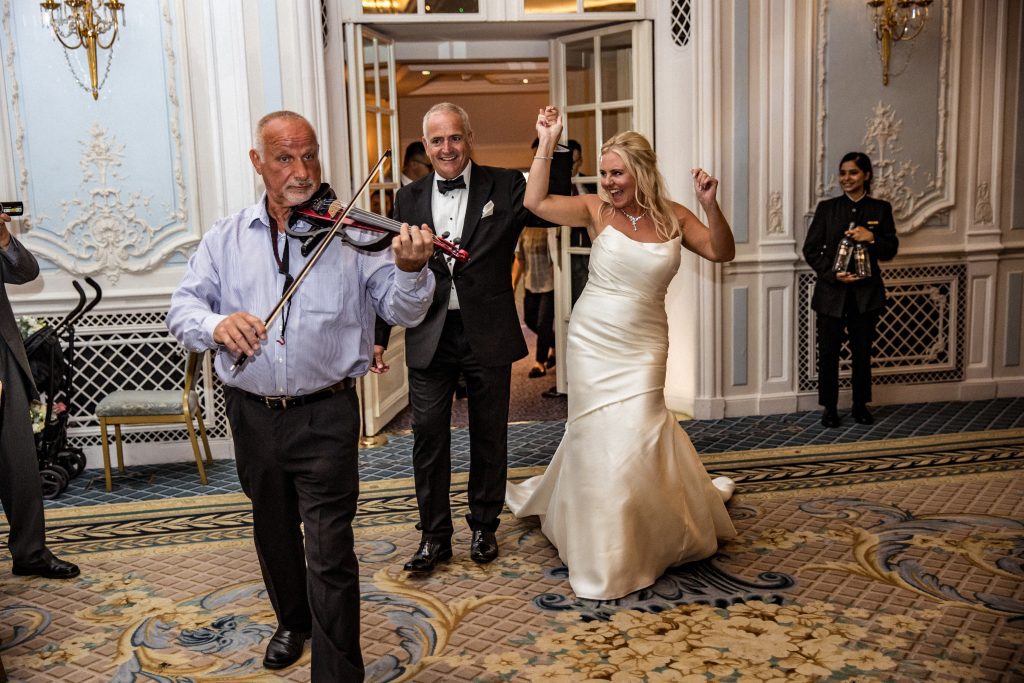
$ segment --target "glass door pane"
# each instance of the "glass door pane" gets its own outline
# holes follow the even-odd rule
[[[565,50],[565,74],[566,104],[573,105],[593,103],[595,99],[595,62],[594,55],[595,49],[593,40],[586,40],[566,45]]]
[[[653,100],[653,77],[650,65],[634,50],[633,45],[650,45],[650,27],[646,22],[637,22],[562,37],[552,42],[552,98],[563,112],[565,138],[578,141],[582,149],[582,164],[577,181],[588,191],[597,191],[600,149],[603,142],[615,134],[627,130],[637,130],[652,139],[651,116],[638,117],[642,103],[648,110]],[[561,234],[556,285],[556,345],[564,354],[569,313],[587,282],[591,241],[585,228],[562,227]],[[614,11],[634,11],[636,3],[588,2],[592,12],[615,5]],[[558,373],[558,391],[566,392],[565,373]]]
[[[601,147],[596,126],[596,113],[591,110],[576,112],[569,112],[563,119],[567,130],[572,132],[568,137],[580,143],[582,150],[582,161],[579,173],[591,180],[597,175],[597,164],[596,151]]]
[[[425,0],[424,11],[428,14],[475,14],[479,13],[479,0]]]
[[[362,0],[362,9],[365,14],[413,14],[417,13],[417,0]]]
[[[336,189],[340,197],[349,197],[358,188],[386,150],[392,150],[392,156],[387,159],[359,199],[358,207],[386,216],[392,212],[397,188],[397,163],[393,156],[398,153],[397,97],[395,89],[394,41],[360,25],[345,24],[347,91],[350,154],[353,187]],[[407,372],[404,366],[404,329],[394,328],[384,359],[392,369],[385,375],[368,374],[361,379],[359,385],[363,433],[366,438],[377,434],[408,402]]]
[[[584,10],[585,13],[609,12],[635,12],[637,8],[636,0],[583,0]]]
[[[626,108],[613,109],[602,112],[602,136],[605,141],[618,133],[634,129],[635,124],[632,107]]]
[[[629,34],[615,34],[600,38],[601,84],[602,101],[629,100],[632,96],[632,46]]]

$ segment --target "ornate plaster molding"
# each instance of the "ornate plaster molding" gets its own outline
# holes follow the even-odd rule
[[[990,186],[989,182],[985,181],[979,183],[976,188],[975,196],[974,219],[976,224],[993,224],[994,220]]]
[[[817,115],[815,119],[815,138],[817,142],[816,156],[817,180],[813,197],[819,198],[825,196],[824,170],[826,165],[825,156],[825,126],[827,115],[825,109],[826,62],[828,39],[827,27],[828,7],[828,0],[821,0],[821,7],[818,13],[816,58],[818,75],[816,87]]]
[[[79,161],[82,172],[81,192],[85,197],[61,201],[65,226],[59,233],[37,230],[32,233],[31,242],[37,253],[53,261],[63,269],[78,276],[104,274],[115,285],[123,272],[142,273],[152,269],[174,251],[181,249],[180,240],[171,240],[171,249],[160,248],[174,228],[162,229],[147,222],[139,213],[150,207],[151,197],[138,192],[127,192],[114,185],[125,180],[119,173],[125,148],[102,127],[95,123],[89,133],[90,139],[83,141],[83,151]],[[172,222],[183,209],[168,214],[168,220]]]
[[[119,174],[124,148],[108,130],[97,123],[88,132],[79,161],[82,195],[61,202],[63,227],[49,227],[53,221],[37,212],[25,224],[24,241],[37,255],[50,261],[73,276],[104,275],[115,285],[123,273],[142,274],[153,270],[175,253],[186,253],[201,237],[188,225],[190,189],[186,186],[183,157],[184,142],[179,123],[181,112],[177,80],[177,58],[174,46],[174,19],[169,0],[160,0],[160,13],[163,24],[163,50],[167,66],[164,88],[167,94],[168,132],[173,152],[171,173],[177,200],[155,227],[138,213],[150,207],[151,197],[124,189],[126,178]],[[13,62],[13,42],[8,17],[10,0],[4,0],[4,29],[10,46],[5,61],[11,85],[13,118],[15,122],[15,148],[21,170],[19,184],[23,195],[27,196],[30,178],[24,147],[25,132],[17,99],[18,88]]]
[[[20,109],[20,92],[14,63],[15,53],[11,17],[11,0],[4,0],[2,8],[2,23],[7,49],[4,59],[8,92],[10,96],[10,106],[9,111],[14,123],[14,128],[12,136],[14,147],[14,155],[18,163],[17,183],[20,196],[27,196],[29,179],[25,159],[25,130]],[[30,211],[28,216],[22,221],[22,230],[26,233],[31,230],[33,223],[39,218]]]
[[[934,177],[930,177],[924,190],[915,192],[909,184],[920,167],[911,160],[900,158],[899,134],[902,123],[891,106],[880,101],[868,119],[864,139],[866,151],[872,158],[875,170],[873,189],[877,195],[892,202],[899,233],[909,233],[918,229],[935,216],[949,210],[955,204],[955,191],[951,179],[956,160],[954,153],[950,153],[951,136],[955,134],[955,111],[951,110],[951,103],[956,101],[958,85],[956,73],[952,73],[960,30],[952,0],[941,0],[941,28],[938,73],[937,119],[935,144],[936,160]],[[829,174],[825,161],[825,126],[827,115],[824,105],[827,80],[826,57],[828,0],[822,0],[819,16],[817,61],[818,65],[816,133],[816,175],[814,204],[826,197],[826,193],[835,186],[834,175]]]
[[[914,179],[920,166],[898,156],[903,149],[899,139],[904,121],[897,117],[893,107],[880,101],[874,108],[873,114],[867,121],[867,127],[863,140],[865,151],[873,161],[872,194],[892,203],[894,216],[898,222],[906,220],[914,214],[920,202],[931,192],[935,190],[936,179],[930,179],[924,191],[915,192],[908,182]]]
[[[768,217],[767,234],[784,234],[783,219],[783,203],[781,191],[772,191],[769,196],[767,207]]]

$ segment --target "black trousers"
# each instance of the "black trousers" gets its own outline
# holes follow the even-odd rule
[[[819,395],[819,404],[825,408],[836,407],[838,400],[838,378],[840,351],[843,340],[848,336],[852,365],[852,398],[854,403],[866,404],[871,401],[872,394],[871,379],[871,353],[880,310],[858,312],[852,304],[852,297],[847,297],[847,304],[841,318],[817,314],[817,335]]]
[[[555,347],[554,316],[554,291],[537,293],[526,290],[524,296],[524,321],[527,327],[537,335],[535,359],[537,363],[544,365],[548,358],[550,350]]]
[[[429,367],[424,369],[409,368],[410,402],[412,406],[414,439],[413,462],[421,532],[424,540],[448,541],[454,533],[450,503],[451,469],[451,415],[453,395],[460,372],[466,380],[470,441],[470,472],[468,488],[469,513],[466,518],[472,530],[496,530],[504,502],[507,462],[507,429],[512,365],[484,366],[474,357],[463,332],[461,314],[457,311],[448,311],[437,350]]]
[[[358,442],[360,423],[358,400],[354,387],[312,404],[280,410],[269,408],[226,386],[227,413],[232,431],[239,479],[244,492],[252,500],[255,545],[267,591],[281,628],[312,633],[311,680],[315,682],[363,681],[364,670],[360,647],[360,588],[352,525],[358,498]]]
[[[31,566],[48,562],[52,556],[45,546],[45,532],[44,511],[38,461],[29,410],[29,400],[24,376],[13,354],[4,341],[0,339],[0,381],[4,382],[0,407],[0,501],[10,526],[8,545],[14,564]]]

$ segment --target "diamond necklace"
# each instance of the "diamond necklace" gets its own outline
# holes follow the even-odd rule
[[[646,210],[636,216],[631,215],[624,210],[620,208],[619,211],[630,221],[633,231],[636,232],[638,231],[637,223],[646,215]]]

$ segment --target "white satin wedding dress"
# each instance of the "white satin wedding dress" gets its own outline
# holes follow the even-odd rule
[[[690,440],[664,403],[668,331],[664,294],[681,261],[679,237],[664,243],[640,243],[609,225],[595,238],[591,252],[588,283],[573,309],[569,325],[567,353],[559,356],[568,360],[568,414],[565,435],[544,474],[507,487],[507,504],[516,517],[539,516],[544,534],[552,542],[569,571],[569,580],[576,597],[601,600],[615,599],[653,584],[668,567],[709,557],[717,551],[717,539],[730,539],[736,534],[720,493],[709,477]],[[715,480],[725,490],[733,482]]]

